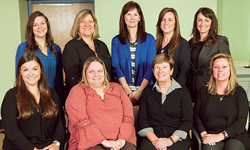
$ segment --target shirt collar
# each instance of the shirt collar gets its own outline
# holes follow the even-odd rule
[[[167,95],[176,89],[181,88],[183,87],[176,81],[172,78],[171,77],[172,82],[168,90],[166,95]],[[158,82],[157,80],[154,85],[152,90],[154,90],[154,87],[159,93],[163,93],[162,92],[159,87]]]

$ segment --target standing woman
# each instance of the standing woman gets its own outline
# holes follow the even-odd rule
[[[151,63],[154,58],[156,54],[156,50],[155,41],[154,37],[152,35],[145,32],[145,24],[143,14],[141,9],[138,3],[131,1],[126,3],[123,8],[120,16],[119,31],[119,35],[115,36],[112,40],[112,65],[116,77],[129,97],[133,104],[138,104],[141,93],[145,87],[149,84],[151,85],[153,82],[151,79],[153,75]]]
[[[3,141],[3,150],[8,150],[12,149],[19,150],[36,150],[40,149],[49,150],[59,150],[60,146],[64,140],[65,131],[64,122],[64,118],[62,109],[59,98],[54,90],[48,87],[47,83],[44,69],[41,61],[39,57],[33,52],[29,51],[22,55],[18,61],[16,77],[15,87],[9,90],[5,95],[1,108],[1,114],[5,131],[5,137]]]
[[[198,90],[209,81],[210,62],[214,55],[218,53],[226,53],[230,55],[229,44],[227,37],[218,35],[218,21],[214,13],[210,8],[202,7],[196,12],[193,25],[192,34],[193,37],[189,40],[189,42],[191,49],[191,66],[188,84],[187,85],[189,88],[192,99],[194,102]]]
[[[158,21],[156,26],[157,30],[156,37],[156,42],[157,54],[164,53],[170,55],[173,59],[175,63],[172,77],[181,85],[185,85],[188,78],[190,65],[190,48],[188,42],[181,36],[178,15],[175,9],[173,8],[169,8],[165,7],[167,8],[163,8],[159,15]]]
[[[65,46],[63,53],[63,66],[66,76],[65,80],[66,84],[64,88],[64,93],[63,97],[65,101],[71,88],[75,85],[79,83],[82,77],[83,66],[85,62],[89,57],[96,56],[100,58],[104,62],[107,69],[108,75],[112,78],[112,74],[111,57],[107,48],[106,44],[96,38],[100,37],[98,33],[98,25],[97,20],[92,10],[86,9],[82,9],[77,15],[71,30],[71,36],[73,39],[68,42]]]
[[[61,55],[61,51],[60,47],[56,44],[55,44],[52,36],[50,24],[48,19],[44,14],[39,11],[36,11],[31,14],[28,20],[27,26],[26,29],[26,39],[27,41],[20,44],[17,49],[15,63],[16,61],[16,71],[17,73],[17,68],[18,62],[21,56],[28,51],[32,51],[36,53],[39,57],[41,60],[44,67],[47,80],[48,84],[48,86],[56,91],[60,98],[62,96],[63,78],[62,72]]]

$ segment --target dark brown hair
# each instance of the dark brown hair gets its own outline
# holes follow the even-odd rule
[[[25,37],[27,41],[26,49],[24,50],[29,51],[35,51],[37,49],[37,45],[35,39],[34,33],[33,32],[33,28],[34,22],[36,18],[36,17],[40,17],[40,16],[44,17],[45,20],[47,25],[46,42],[48,45],[51,51],[57,55],[55,56],[58,56],[57,51],[56,51],[53,49],[54,41],[51,30],[50,24],[47,17],[42,13],[39,11],[34,11],[29,17],[26,28],[26,33]]]
[[[172,57],[167,54],[163,53],[156,55],[152,62],[152,68],[154,69],[155,64],[160,63],[164,63],[165,62],[169,64],[170,68],[170,70],[172,70],[174,66],[174,61]]]
[[[175,9],[173,8],[169,8],[165,7],[167,8],[163,8],[159,15],[158,20],[156,27],[157,28],[156,37],[156,49],[157,51],[162,43],[163,39],[163,31],[161,29],[161,23],[164,16],[167,12],[172,12],[174,14],[175,22],[175,27],[173,36],[169,44],[170,44],[170,48],[168,52],[168,54],[172,57],[180,42],[182,38],[181,34],[180,33],[180,28],[178,15]]]
[[[46,77],[44,69],[41,61],[39,57],[33,52],[28,51],[21,56],[18,62],[18,66],[17,71],[15,85],[16,85],[15,89],[15,93],[17,98],[17,105],[19,113],[18,119],[22,118],[24,119],[28,119],[33,113],[33,108],[35,107],[38,112],[40,111],[39,106],[36,102],[36,101],[33,95],[28,89],[25,84],[20,73],[21,67],[24,63],[26,63],[30,61],[34,61],[38,63],[41,69],[41,76],[39,81],[38,82],[38,89],[40,93],[40,96],[44,106],[44,112],[42,112],[42,116],[49,119],[57,115],[58,111],[58,109],[56,105],[52,99],[52,92],[50,88],[48,86]]]
[[[130,35],[125,22],[124,15],[127,14],[128,11],[135,9],[137,9],[139,16],[141,17],[139,22],[138,25],[137,36],[137,40],[140,36],[140,42],[142,43],[147,40],[146,39],[145,24],[145,23],[142,11],[139,4],[135,2],[131,1],[130,1],[124,5],[122,10],[121,12],[119,26],[119,40],[122,44],[126,44],[126,40],[129,40]]]
[[[199,13],[203,13],[201,14],[206,17],[211,19],[211,26],[209,32],[205,41],[204,40],[205,45],[217,44],[216,37],[218,34],[219,27],[218,26],[218,21],[215,14],[214,13],[212,9],[205,7],[201,7],[196,13],[194,18],[193,27],[191,35],[193,36],[189,41],[190,47],[195,47],[196,45],[199,41],[201,37],[200,38],[200,34],[197,28],[197,17]]]

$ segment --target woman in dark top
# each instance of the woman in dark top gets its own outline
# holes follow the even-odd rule
[[[210,67],[209,69],[210,62],[214,55],[218,53],[226,53],[230,55],[229,45],[228,40],[225,36],[222,36],[218,35],[218,21],[213,11],[209,8],[203,7],[198,10],[195,15],[193,24],[192,35],[193,36],[189,41],[189,42],[191,49],[191,59],[189,80],[187,83],[188,88],[189,86],[190,93],[193,101],[195,101],[196,95],[198,90],[209,81],[209,75]]]
[[[178,15],[175,9],[166,7],[160,12],[158,20],[156,27],[157,28],[156,37],[156,42],[157,54],[164,53],[168,54],[169,55],[173,58],[175,63],[172,77],[181,85],[185,85],[188,78],[190,65],[190,48],[188,42],[181,36],[179,22]]]
[[[214,56],[211,61],[210,68],[210,79],[207,85],[202,87],[199,91],[197,97],[194,107],[194,125],[201,137],[203,142],[202,149],[205,150],[250,150],[250,138],[245,128],[248,115],[249,106],[247,96],[245,91],[237,82],[237,77],[232,58],[230,55],[223,53],[219,53]]]
[[[73,39],[68,42],[65,46],[63,53],[63,66],[66,76],[65,80],[66,84],[64,88],[64,95],[63,97],[65,101],[69,92],[72,87],[80,82],[82,76],[82,72],[84,63],[88,58],[92,56],[96,56],[102,59],[106,66],[109,77],[113,78],[112,71],[111,61],[111,57],[107,48],[106,44],[96,38],[99,38],[98,29],[98,25],[97,20],[92,10],[84,9],[78,13],[75,19],[73,26],[71,30],[71,36]]]
[[[149,86],[145,88],[140,99],[139,118],[138,116],[139,123],[139,127],[140,131],[138,132],[143,138],[141,145],[140,150],[181,150],[189,150],[191,146],[191,142],[188,133],[192,126],[193,117],[192,104],[191,98],[188,89],[180,84],[170,77],[173,72],[174,65],[174,61],[170,56],[163,53],[156,56],[153,61],[152,64],[154,75],[157,80],[154,85]]]
[[[17,68],[15,87],[9,90],[6,94],[3,101],[1,109],[1,114],[5,131],[5,137],[3,141],[3,150],[15,149],[16,150],[29,150],[48,149],[59,150],[61,144],[64,140],[64,136],[65,132],[63,114],[62,108],[60,104],[60,101],[55,91],[49,88],[47,84],[45,72],[41,61],[37,55],[33,52],[28,51],[20,57]]]

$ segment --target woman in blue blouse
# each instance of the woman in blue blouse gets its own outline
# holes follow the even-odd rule
[[[62,91],[61,93],[63,82],[62,74],[61,55],[61,51],[60,47],[56,44],[55,44],[52,36],[50,24],[47,17],[42,13],[40,11],[36,11],[31,14],[28,20],[28,21],[26,29],[26,42],[21,43],[18,47],[16,54],[16,56],[15,64],[17,70],[17,64],[21,56],[28,51],[32,51],[36,53],[42,61],[47,79],[49,87],[55,90],[59,96],[60,98],[62,93]]]
[[[129,97],[133,104],[138,104],[141,93],[146,86],[153,83],[151,79],[153,75],[151,63],[156,55],[156,49],[155,40],[152,35],[145,32],[145,24],[143,14],[141,9],[138,3],[131,1],[126,3],[123,8],[120,16],[119,31],[119,35],[115,36],[112,40],[112,66],[117,79],[124,89],[126,93]]]

